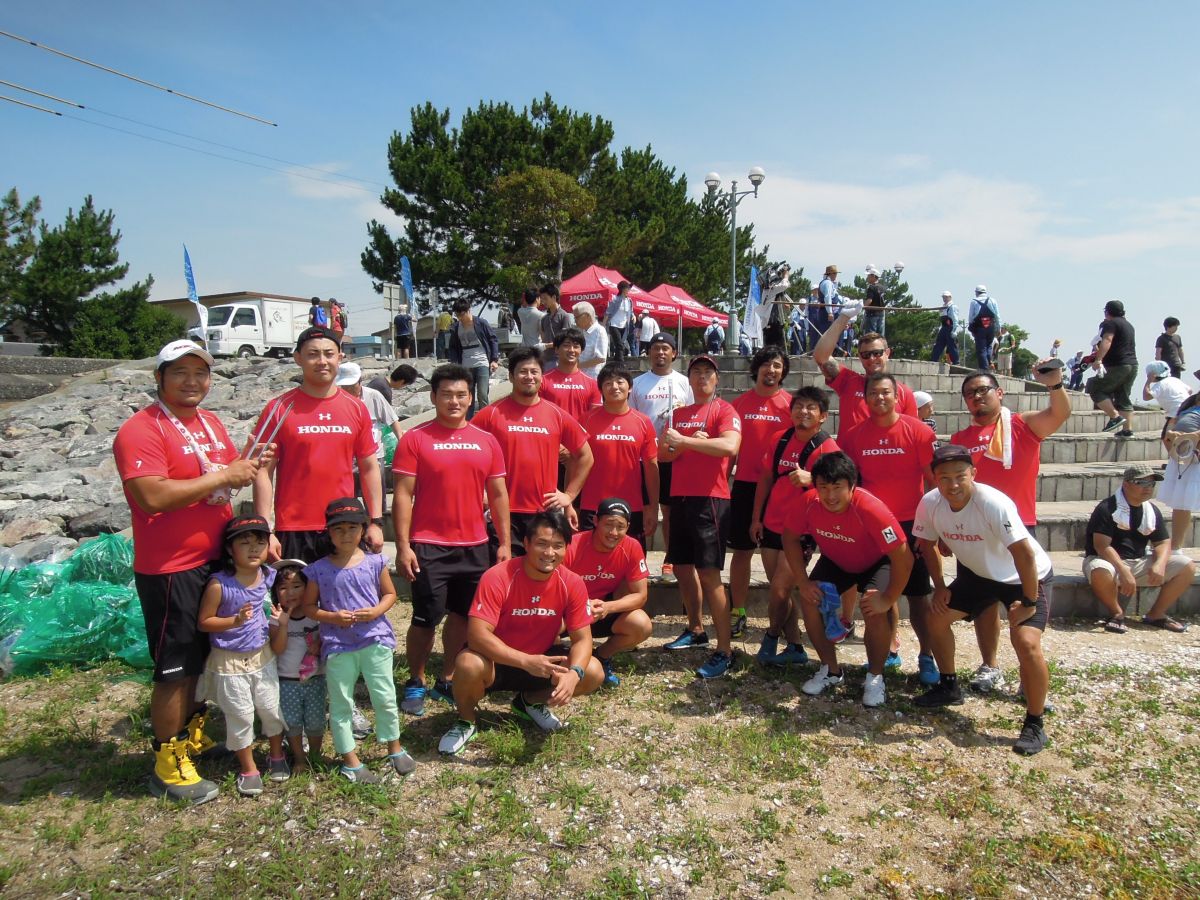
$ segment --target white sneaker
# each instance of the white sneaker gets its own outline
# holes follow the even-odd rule
[[[457,755],[465,748],[468,743],[474,739],[477,733],[477,727],[475,723],[459,719],[441,739],[438,746],[439,753],[447,755]]]
[[[802,687],[803,692],[810,696],[817,696],[821,694],[828,688],[841,684],[843,680],[843,675],[830,675],[828,665],[822,665],[818,670]]]
[[[989,693],[1001,689],[1005,683],[1004,675],[999,668],[980,664],[970,680],[970,689],[982,693]]]
[[[525,699],[523,694],[518,693],[514,699],[512,709],[519,715],[531,721],[543,731],[548,732],[557,731],[565,727],[565,723],[561,720],[544,704],[530,703]]]
[[[886,693],[883,675],[875,675],[867,674],[862,699],[862,703],[865,707],[872,708],[883,705],[886,700]]]

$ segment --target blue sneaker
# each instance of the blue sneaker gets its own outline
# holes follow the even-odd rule
[[[613,661],[610,659],[605,659],[597,657],[601,663],[604,673],[603,686],[610,687],[616,687],[620,685],[620,679],[613,670]]]
[[[690,629],[685,629],[678,638],[664,645],[664,649],[669,650],[680,650],[707,645],[709,639],[706,632],[694,633]]]
[[[723,676],[732,668],[733,659],[732,654],[725,654],[718,651],[712,654],[707,662],[696,670],[696,674],[703,679],[711,679]]]
[[[428,695],[432,699],[454,705],[453,689],[452,682],[440,678],[435,681],[434,687],[428,691]]]
[[[903,660],[901,654],[895,651],[891,651],[885,661],[884,668],[889,671],[898,671],[902,668]]]
[[[764,633],[756,658],[761,664],[770,664],[774,663],[778,650],[779,637]]]
[[[940,673],[935,660],[931,655],[925,654],[918,654],[919,679],[921,684],[931,686],[938,684],[940,681]]]
[[[428,691],[423,682],[411,678],[404,684],[400,708],[404,713],[418,717],[423,715],[425,711],[425,701]]]
[[[780,666],[795,665],[802,665],[809,663],[809,658],[804,648],[800,645],[792,643],[788,643],[785,649],[771,660],[772,664]]]

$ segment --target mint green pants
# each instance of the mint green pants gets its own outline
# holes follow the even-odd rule
[[[374,644],[356,651],[331,654],[326,661],[326,679],[328,687],[331,729],[335,751],[341,755],[355,750],[355,741],[352,731],[352,719],[354,687],[360,675],[367,687],[375,714],[375,732],[381,742],[400,739],[400,722],[393,673],[393,649],[380,644]]]

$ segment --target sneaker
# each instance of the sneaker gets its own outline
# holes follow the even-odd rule
[[[1109,420],[1102,428],[1102,433],[1113,433],[1122,430],[1127,424],[1127,420],[1121,416]]]
[[[1128,428],[1124,428],[1116,433],[1116,438],[1130,438],[1134,437],[1134,432]]]
[[[883,675],[874,675],[868,674],[865,680],[862,701],[863,707],[874,708],[883,705],[886,700],[886,693]]]
[[[1048,740],[1043,728],[1034,724],[1026,724],[1022,729],[1020,735],[1012,746],[1014,752],[1023,755],[1032,755],[1041,751],[1046,745]]]
[[[937,685],[940,681],[940,673],[934,657],[928,654],[918,654],[918,660],[919,680],[921,684],[928,686]]]
[[[830,674],[828,666],[822,665],[817,671],[802,687],[803,692],[810,696],[817,696],[823,693],[827,688],[842,684],[844,678],[842,674],[834,675]]]
[[[664,563],[661,570],[660,582],[668,584],[676,583],[677,579],[674,573],[672,564]]]
[[[468,743],[474,739],[477,733],[477,727],[475,723],[459,719],[455,723],[440,740],[438,747],[439,753],[446,755],[457,755],[465,748]]]
[[[411,678],[404,683],[400,707],[401,711],[407,714],[418,717],[423,715],[425,711],[425,698],[429,692],[422,681]]]
[[[356,740],[363,740],[373,732],[373,727],[370,722],[356,705],[352,710],[352,733]]]
[[[172,801],[197,805],[214,799],[219,792],[217,784],[199,777],[191,760],[188,736],[185,732],[170,741],[162,742],[155,752],[155,767],[148,784],[151,794],[156,797],[165,797]]]
[[[290,779],[292,772],[287,760],[284,756],[278,759],[268,758],[268,769],[269,779],[273,782],[285,782]]]
[[[428,695],[432,699],[454,705],[453,688],[452,682],[440,678],[436,680],[433,688],[429,690]]]
[[[696,633],[689,629],[685,629],[678,638],[664,645],[664,649],[671,650],[681,650],[699,646],[703,646],[707,645],[709,639],[706,631]]]
[[[976,670],[971,679],[969,685],[972,690],[981,693],[990,693],[1000,689],[1006,684],[1002,671],[997,667],[993,667],[981,664]]]
[[[406,776],[415,771],[416,765],[415,761],[407,751],[402,748],[398,753],[393,753],[388,755],[388,760],[394,771],[401,776]]]
[[[613,669],[613,660],[607,659],[597,657],[601,663],[604,673],[604,678],[602,684],[607,687],[616,687],[620,685],[620,679]]]
[[[745,636],[747,629],[747,617],[744,608],[734,610],[734,618],[731,627],[731,638],[735,639],[740,638]]]
[[[762,664],[773,664],[778,651],[779,636],[773,636],[768,633],[764,633],[758,650],[755,658]]]
[[[376,784],[379,780],[378,776],[361,764],[356,768],[351,768],[344,765],[340,766],[339,773],[345,778],[352,783],[359,784]]]
[[[531,721],[545,732],[553,732],[565,728],[565,723],[561,720],[544,704],[530,703],[526,701],[522,693],[518,693],[513,700],[512,709],[518,715]]]
[[[262,794],[264,790],[264,786],[260,773],[256,772],[248,774],[238,774],[236,781],[237,791],[243,796],[257,796]]]
[[[885,661],[884,667],[886,671],[899,672],[903,664],[903,658],[899,651],[890,651]]]
[[[710,679],[725,676],[732,666],[733,660],[732,655],[716,651],[709,658],[706,663],[695,670],[699,678]]]
[[[809,658],[806,652],[802,646],[798,644],[788,643],[783,651],[766,661],[770,664],[778,666],[803,665],[809,663]]]
[[[953,705],[963,705],[965,701],[960,687],[956,681],[953,685],[940,681],[913,701],[915,705],[924,708],[935,708]]]

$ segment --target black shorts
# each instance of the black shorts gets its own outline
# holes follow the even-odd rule
[[[885,591],[890,581],[890,560],[885,556],[869,568],[859,573],[847,573],[826,556],[822,555],[808,576],[812,582],[831,582],[840,594],[855,586],[862,594],[871,589]]]
[[[427,628],[436,628],[448,611],[466,618],[482,575],[490,566],[490,551],[487,543],[471,546],[446,546],[418,543],[412,545],[420,570],[412,586],[412,624]]]
[[[521,668],[500,664],[494,664],[495,676],[493,683],[486,689],[486,693],[503,692],[527,692],[531,693],[552,689],[551,679],[533,675]],[[545,651],[542,655],[551,656],[569,656],[569,646],[556,644]]]
[[[672,462],[665,462],[661,460],[658,462],[660,491],[659,492],[659,505],[665,507],[670,507],[673,502],[671,495],[672,473]],[[648,502],[648,496],[644,499]]]
[[[960,562],[957,569],[957,576],[949,587],[951,595],[948,607],[965,614],[966,621],[972,621],[982,612],[998,601],[1008,610],[1025,595],[1021,584],[1008,584],[988,579],[975,573]],[[1019,624],[1044,631],[1048,622],[1050,606],[1045,589],[1054,575],[1052,571],[1039,584],[1034,615]]]
[[[275,533],[282,547],[281,554],[283,559],[299,559],[310,564],[315,562],[331,552],[332,546],[328,539],[327,531],[322,530],[314,531],[280,531]]]
[[[631,513],[628,535],[637,540],[644,550],[645,549],[644,514],[641,510]],[[584,532],[592,530],[595,522],[596,510],[579,510],[579,531]]]
[[[411,348],[412,343],[412,339],[410,335],[396,335],[396,346],[398,350],[407,350]]]
[[[913,567],[903,592],[906,597],[922,597],[932,594],[933,586],[923,556],[917,550],[916,540],[913,535],[913,521],[904,521],[901,525],[906,535],[910,552],[914,557]]]
[[[192,569],[163,575],[135,574],[135,583],[144,619],[150,656],[154,663],[153,681],[169,682],[202,674],[209,651],[209,636],[197,627],[201,597],[215,567],[211,562]]]
[[[676,497],[670,509],[670,538],[665,561],[673,565],[690,565],[703,569],[723,569],[729,532],[730,500],[722,498],[698,497]]]
[[[757,548],[776,550],[782,550],[781,535],[764,527],[762,543],[757,544],[750,538],[750,528],[752,520],[754,499],[758,483],[734,480],[731,489],[731,505],[730,528],[728,546],[735,550],[753,550]]]
[[[510,541],[511,553],[513,558],[525,555],[524,541],[530,521],[536,513],[528,513],[510,512]],[[493,522],[489,520],[487,524],[488,542],[490,549],[490,559],[494,565],[496,558],[496,551],[499,546],[499,538],[496,532]]]

